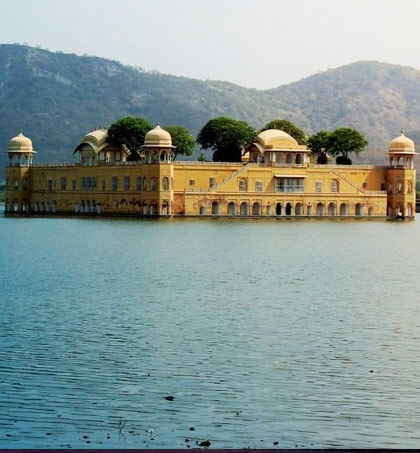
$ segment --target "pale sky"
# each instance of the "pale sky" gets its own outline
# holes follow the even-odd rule
[[[248,87],[264,89],[295,81],[315,73],[360,60],[375,60],[420,68],[420,0],[0,0],[0,43],[19,43],[71,53],[94,55],[112,59],[149,70],[201,79],[225,80]]]

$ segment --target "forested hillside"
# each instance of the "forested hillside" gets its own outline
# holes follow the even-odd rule
[[[230,83],[217,81],[202,81],[145,71],[102,58],[50,52],[45,50],[18,45],[0,45],[0,148],[6,151],[8,140],[22,128],[24,134],[32,138],[38,154],[37,161],[69,161],[76,143],[85,133],[99,126],[107,127],[117,119],[128,115],[143,116],[153,123],[185,125],[194,136],[209,118],[224,115],[247,121],[258,129],[273,118],[289,118],[309,134],[320,129],[334,129],[341,126],[356,128],[366,135],[371,147],[360,160],[381,162],[389,140],[403,128],[417,139],[420,135],[420,70],[375,62],[359,62],[317,74],[297,82],[264,91],[244,88]],[[0,165],[4,166],[6,155],[0,152]]]

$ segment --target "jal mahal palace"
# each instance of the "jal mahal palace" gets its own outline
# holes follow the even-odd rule
[[[403,134],[390,141],[387,151],[390,160],[387,166],[317,164],[307,147],[302,145],[284,131],[272,129],[259,133],[245,151],[243,161],[239,163],[219,162],[174,161],[171,135],[159,126],[146,133],[140,161],[132,162],[127,160],[130,151],[109,144],[106,129],[96,130],[85,135],[73,151],[77,158],[74,163],[39,164],[34,162],[36,152],[30,139],[21,133],[10,140],[8,148],[8,164],[6,171],[5,214],[22,215],[75,215],[159,217],[191,216],[206,217],[302,217],[413,218],[415,214],[415,180],[414,159],[416,155],[414,142]]]

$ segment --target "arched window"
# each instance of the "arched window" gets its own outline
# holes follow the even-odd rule
[[[411,181],[410,180],[407,184],[407,193],[410,194],[412,193],[412,188],[413,186]]]
[[[219,215],[220,213],[220,205],[218,201],[213,201],[212,204],[212,215]]]
[[[234,202],[229,202],[228,207],[228,215],[231,216],[237,215],[236,214],[236,203]]]
[[[397,193],[402,193],[403,187],[402,183],[400,182],[398,182],[397,185]]]
[[[363,214],[363,205],[360,203],[356,203],[355,208],[355,215],[358,216],[362,216]]]
[[[252,215],[256,216],[260,216],[261,214],[261,204],[259,202],[255,202],[253,205],[252,210]]]
[[[155,215],[159,214],[157,212],[157,206],[156,201],[155,203],[154,201],[150,203],[150,215]]]
[[[328,214],[329,216],[333,216],[336,215],[336,207],[335,203],[329,203],[328,208]]]
[[[247,180],[245,179],[240,179],[239,182],[239,191],[242,192],[246,192],[247,190]]]
[[[277,164],[282,164],[283,162],[283,154],[285,154],[281,152],[277,152],[276,155],[276,160]]]
[[[14,190],[18,190],[19,186],[19,182],[18,179],[15,178],[13,182],[13,188]]]
[[[412,205],[410,204],[408,204],[406,210],[406,216],[408,217],[412,217]]]
[[[276,204],[276,216],[280,216],[282,213],[282,206],[280,202],[279,202],[277,203]]]
[[[323,216],[325,213],[325,207],[323,203],[319,203],[317,204],[316,215],[319,216]]]
[[[161,214],[164,215],[168,215],[168,202],[166,201],[165,200],[162,204],[162,209]]]
[[[242,202],[240,206],[240,214],[241,216],[245,216],[249,215],[249,206],[247,202]]]
[[[162,180],[162,190],[166,191],[169,190],[169,181],[167,177],[164,177]]]
[[[200,215],[206,215],[206,207],[204,206],[200,206]]]
[[[292,165],[293,163],[293,155],[291,153],[287,153],[286,158],[286,164],[288,165]]]
[[[303,204],[301,203],[297,203],[295,206],[295,215],[300,216],[304,215],[303,214]]]
[[[346,203],[341,203],[340,208],[340,216],[347,216],[348,214],[348,204]]]
[[[303,162],[303,157],[301,153],[297,153],[296,156],[295,162],[297,165],[301,165]]]
[[[124,189],[125,191],[129,191],[130,189],[130,177],[128,176],[124,176]]]
[[[118,177],[116,176],[112,176],[112,189],[113,191],[117,191],[118,189]]]
[[[373,216],[374,212],[374,211],[373,207],[369,207],[368,212],[368,216]]]
[[[331,192],[334,193],[338,193],[339,189],[339,187],[338,180],[334,179],[331,182]]]
[[[263,190],[263,182],[260,180],[259,180],[255,182],[255,192],[262,192]]]
[[[138,176],[136,180],[136,186],[138,192],[142,191],[142,177],[140,176]]]
[[[157,179],[156,177],[152,177],[151,180],[151,190],[153,191],[157,191]]]
[[[287,203],[286,206],[285,212],[286,216],[290,216],[292,213],[292,205],[291,203]]]

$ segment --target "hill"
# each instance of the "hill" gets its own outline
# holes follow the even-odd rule
[[[283,117],[290,119],[309,133],[322,129],[332,129],[342,126],[355,127],[367,136],[371,146],[361,161],[385,162],[384,150],[389,140],[403,128],[420,138],[420,71],[410,68],[375,62],[359,62],[317,74],[300,81],[268,90],[249,89],[225,82],[215,81],[203,81],[145,71],[102,58],[50,52],[46,50],[19,45],[0,45],[0,147],[6,151],[8,140],[22,128],[25,134],[31,137],[38,151],[37,161],[70,161],[74,146],[85,133],[99,126],[108,126],[117,119],[127,115],[145,116],[152,122],[183,124],[195,135],[208,119],[222,114],[245,120],[257,128],[274,118]],[[4,166],[6,156],[0,152],[0,166]]]

